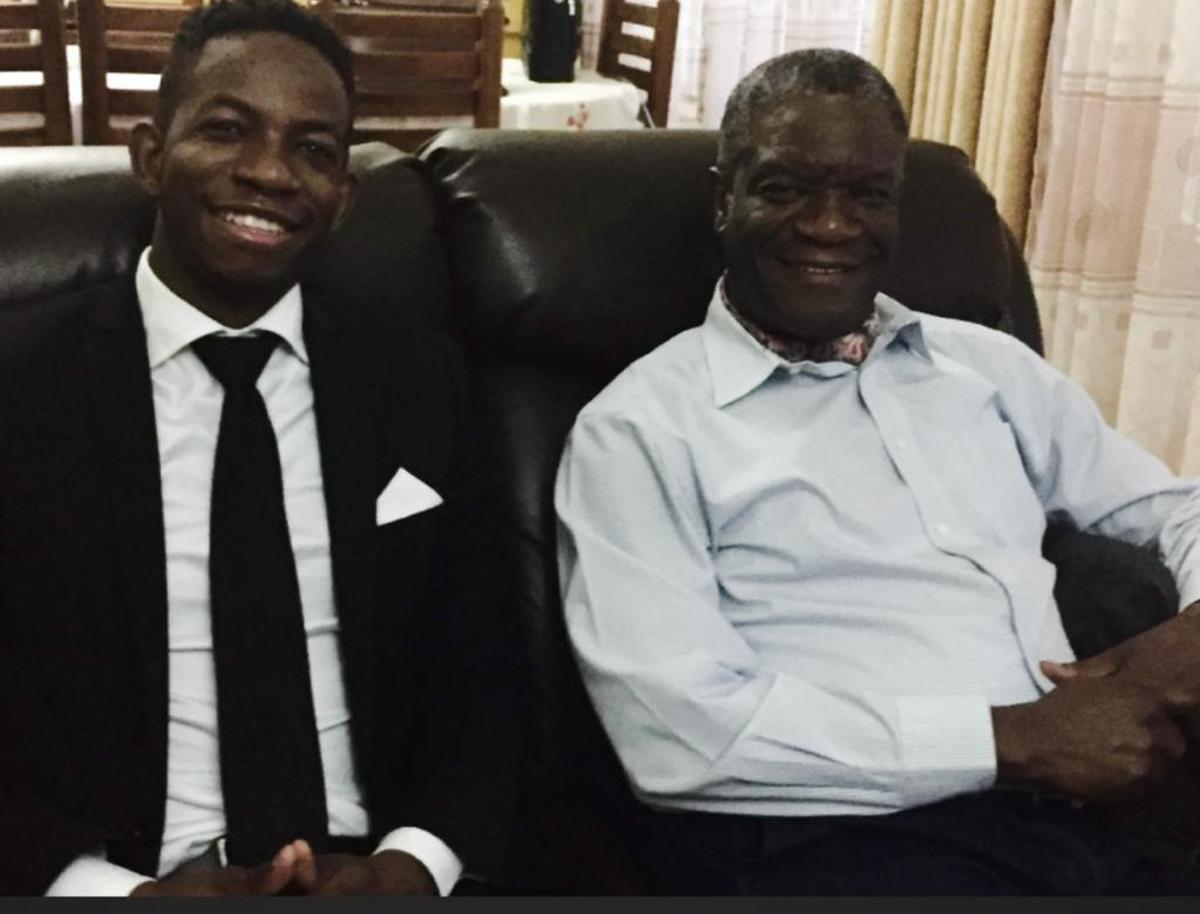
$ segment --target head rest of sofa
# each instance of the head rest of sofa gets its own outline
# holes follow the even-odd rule
[[[0,305],[42,298],[107,280],[132,269],[141,250],[149,243],[154,223],[155,202],[138,187],[130,172],[128,152],[122,147],[0,148]],[[394,306],[440,323],[445,321],[449,284],[436,204],[419,162],[380,142],[354,147],[350,162],[361,183],[357,206],[313,264],[309,280],[335,298]]]
[[[421,154],[444,191],[454,279],[462,312],[454,315],[468,344],[498,351],[514,361],[529,361],[588,376],[610,377],[649,348],[698,321],[722,266],[712,227],[711,165],[714,149],[712,134],[689,131],[603,131],[579,134],[546,131],[452,130],[441,133]]]
[[[590,133],[448,130],[421,152],[443,190],[460,312],[455,316],[469,343],[502,357],[607,380],[630,362],[678,332],[700,322],[723,264],[713,229],[713,186],[708,170],[715,160],[716,134],[708,131],[622,131]],[[907,156],[898,251],[883,289],[915,309],[1011,329],[1037,349],[1036,316],[1031,293],[1019,295],[1024,266],[996,212],[994,201],[960,150],[941,144],[912,140]]]
[[[999,216],[993,196],[975,172],[966,154],[957,147],[924,140],[910,140],[906,154],[897,247],[882,290],[917,311],[967,320],[1008,331],[1040,353],[1042,345],[1037,309],[1024,258],[1010,230]]]

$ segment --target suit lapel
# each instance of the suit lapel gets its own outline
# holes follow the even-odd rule
[[[147,760],[153,785],[148,785],[144,795],[158,797],[159,807],[165,794],[168,705],[168,665],[166,567],[158,449],[146,343],[132,278],[100,289],[91,305],[86,341],[86,359],[93,410],[94,427],[117,547],[124,604],[128,613],[150,755]]]
[[[333,583],[340,630],[344,677],[352,710],[351,725],[357,757],[361,760],[370,758],[374,653],[373,649],[375,496],[380,454],[377,424],[374,420],[375,358],[368,340],[347,322],[337,320],[318,293],[304,290],[304,335],[309,357],[324,490],[330,534]]]

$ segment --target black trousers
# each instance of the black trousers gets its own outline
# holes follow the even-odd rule
[[[953,798],[936,804],[886,815],[791,818],[766,818],[695,813],[658,813],[644,847],[644,861],[658,891],[672,895],[822,895],[1199,894],[1200,884],[1193,861],[1174,849],[1141,843],[1107,824],[1098,814],[1060,799],[999,790]]]

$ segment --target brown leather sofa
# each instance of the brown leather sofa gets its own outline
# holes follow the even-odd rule
[[[647,131],[577,134],[463,129],[442,133],[415,158],[376,143],[355,149],[353,158],[363,182],[360,204],[314,267],[313,282],[347,299],[414,314],[453,330],[469,355],[493,439],[492,448],[503,479],[511,592],[536,697],[521,725],[530,729],[525,787],[505,891],[529,893],[645,892],[649,885],[635,862],[642,816],[584,694],[565,638],[557,596],[551,487],[561,445],[578,409],[628,362],[701,319],[722,263],[712,230],[711,167],[716,135],[707,132]],[[131,271],[150,234],[154,206],[133,183],[122,148],[67,148],[0,151],[0,309]],[[899,250],[884,290],[917,309],[1003,328],[1040,352],[1041,340],[1035,303],[1022,256],[964,155],[951,147],[914,140],[909,148]],[[1110,620],[1099,626],[1067,624],[1077,651],[1086,655],[1159,619],[1178,600],[1169,576],[1148,557],[1060,530],[1047,539],[1048,554],[1059,559],[1067,613]],[[1091,585],[1100,566],[1111,570],[1115,563],[1139,583],[1129,594]],[[1107,602],[1113,612],[1093,612]]]

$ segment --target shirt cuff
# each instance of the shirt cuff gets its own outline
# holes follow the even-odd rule
[[[922,805],[959,794],[985,790],[994,785],[996,774],[996,753],[990,706],[984,696],[925,695],[899,697],[897,701],[903,745],[904,795],[906,806]]]
[[[375,851],[398,850],[410,854],[425,866],[432,876],[440,895],[447,896],[461,877],[463,870],[463,865],[458,856],[440,839],[428,831],[415,827],[402,827],[386,834]]]
[[[127,897],[136,887],[152,878],[106,861],[100,854],[86,854],[77,858],[63,870],[46,891],[46,897]]]

